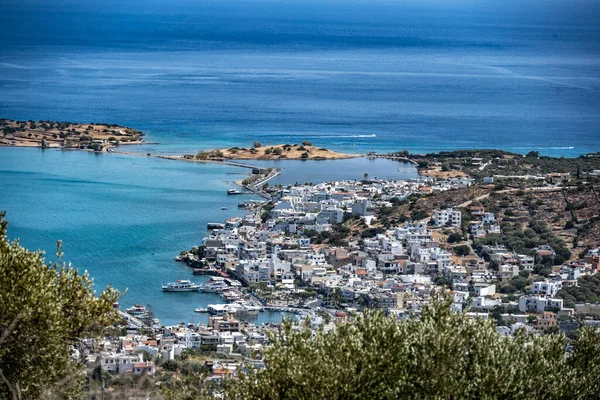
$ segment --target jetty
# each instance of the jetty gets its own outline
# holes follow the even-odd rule
[[[270,180],[277,176],[281,173],[281,169],[272,169],[268,175],[254,183],[247,185],[240,185],[247,190],[259,196],[264,198],[269,201],[272,201],[272,196],[268,193],[262,189],[262,186]]]
[[[369,154],[368,153],[367,158],[372,159],[378,159],[376,158],[386,159],[394,161],[405,162],[411,163],[414,165],[418,165],[418,162],[410,158],[402,156],[397,156],[378,154]]]

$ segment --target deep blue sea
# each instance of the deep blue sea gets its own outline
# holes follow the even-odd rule
[[[298,142],[306,138],[320,145],[351,152],[403,150],[418,152],[463,148],[501,148],[524,153],[535,148],[543,154],[573,156],[600,149],[600,2],[596,0],[421,0],[391,1],[369,0],[258,0],[254,1],[130,0],[3,0],[0,5],[0,116],[17,119],[54,119],[86,122],[107,121],[142,129],[163,146],[159,151],[181,153],[195,149],[234,144],[246,146],[254,140],[271,143]]]
[[[142,153],[184,154],[221,146],[247,146],[255,140],[265,143],[297,143],[308,139],[316,145],[349,152],[410,150],[417,153],[466,148],[500,148],[522,153],[535,150],[548,155],[574,157],[600,148],[600,1],[591,0],[409,0],[403,1],[297,0],[213,1],[171,0],[0,0],[0,118],[118,123],[143,130],[151,144],[136,147]],[[52,252],[56,239],[63,239],[67,259],[90,271],[100,286],[110,283],[128,292],[122,303],[150,303],[166,324],[190,320],[192,308],[215,300],[199,295],[162,294],[159,283],[189,275],[186,268],[170,260],[179,250],[198,243],[205,234],[205,222],[219,221],[237,212],[234,200],[223,194],[232,182],[245,176],[243,170],[223,166],[191,164],[134,156],[0,148],[0,208],[8,211],[10,237],[21,237],[24,245]],[[289,163],[275,183],[361,178],[363,173],[384,178],[414,177],[411,166],[361,159],[336,162]]]

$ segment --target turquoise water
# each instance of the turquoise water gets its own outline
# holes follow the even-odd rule
[[[290,184],[310,182],[315,183],[343,180],[363,180],[365,172],[370,178],[389,179],[409,179],[419,177],[413,164],[383,159],[369,159],[365,157],[358,158],[335,160],[266,160],[246,161],[254,165],[266,168],[282,168],[281,174],[269,181],[269,185],[280,184]]]
[[[199,244],[207,234],[207,222],[221,222],[227,218],[245,213],[237,209],[238,202],[255,197],[249,195],[227,196],[226,191],[234,186],[233,182],[248,176],[248,169],[224,165],[192,163],[143,156],[48,149],[0,147],[0,210],[7,210],[10,238],[19,238],[25,248],[45,250],[48,260],[55,260],[56,240],[63,240],[64,259],[89,272],[98,288],[111,285],[126,293],[120,302],[125,307],[138,303],[150,305],[164,324],[206,320],[206,314],[194,314],[194,308],[222,301],[218,295],[199,293],[165,293],[161,291],[161,284],[180,279],[188,279],[201,284],[207,277],[192,276],[190,267],[172,260],[180,251]],[[293,183],[297,180],[318,182],[329,179],[336,170],[359,170],[359,180],[365,171],[374,177],[379,172],[390,169],[400,176],[413,178],[417,172],[409,164],[380,160],[372,162],[361,159],[319,162],[314,161],[285,163],[280,183]],[[279,313],[259,313],[258,322],[278,322],[282,318]],[[401,168],[402,174],[394,169]]]
[[[226,190],[232,187],[231,181],[244,177],[245,169],[209,164],[195,164],[144,157],[69,151],[16,148],[0,148],[0,209],[7,210],[10,238],[21,238],[21,243],[27,248],[45,250],[50,260],[54,258],[56,239],[63,240],[64,259],[89,272],[99,287],[111,284],[118,289],[127,292],[121,302],[125,307],[134,303],[150,304],[163,323],[176,323],[207,317],[192,313],[194,308],[221,301],[217,295],[197,293],[162,293],[160,284],[187,277],[200,283],[205,277],[192,277],[190,268],[172,260],[179,251],[200,243],[206,232],[206,222],[219,222],[233,215],[243,215],[237,208],[237,203],[250,196],[226,196]],[[260,322],[279,319],[276,314],[263,313]],[[228,211],[221,211],[222,206],[228,207]]]

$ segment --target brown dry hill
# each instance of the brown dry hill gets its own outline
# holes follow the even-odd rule
[[[572,252],[572,259],[577,258],[586,248],[596,248],[600,246],[600,200],[598,196],[599,187],[592,184],[583,184],[576,187],[565,188],[560,191],[514,191],[509,193],[497,192],[492,193],[489,198],[481,200],[487,211],[495,212],[498,222],[503,221],[521,223],[525,223],[529,220],[544,220],[557,237],[561,238]]]
[[[114,124],[98,123],[83,124],[79,123],[52,121],[16,121],[5,119],[0,119],[0,145],[30,147],[41,147],[44,140],[47,147],[63,147],[78,148],[83,143],[88,143],[94,140],[101,140],[115,144],[132,143],[140,143],[143,133],[134,129]]]
[[[336,152],[325,148],[318,148],[310,144],[280,144],[278,145],[258,146],[247,148],[233,147],[231,148],[200,152],[196,156],[197,159],[218,159],[220,158],[246,160],[266,160],[289,159],[311,159],[315,160],[334,159],[342,159],[360,157],[360,154],[349,154]]]

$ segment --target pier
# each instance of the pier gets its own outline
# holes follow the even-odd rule
[[[281,173],[281,169],[273,169],[267,176],[262,179],[260,179],[255,183],[251,185],[242,186],[247,190],[272,202],[272,196],[265,192],[261,188],[265,183],[279,175]]]
[[[400,156],[383,155],[375,154],[371,154],[367,156],[369,159],[373,159],[378,158],[387,159],[395,161],[413,163],[411,164],[418,165],[418,164],[419,163],[412,159],[406,157]]]

